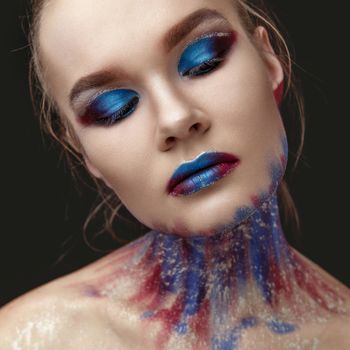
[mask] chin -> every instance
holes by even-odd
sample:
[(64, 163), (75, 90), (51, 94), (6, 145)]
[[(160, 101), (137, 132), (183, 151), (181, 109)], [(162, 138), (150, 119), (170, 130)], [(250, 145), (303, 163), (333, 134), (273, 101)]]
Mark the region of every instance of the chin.
[(244, 186), (233, 186), (230, 191), (225, 185), (218, 189), (213, 186), (205, 189), (192, 196), (191, 201), (189, 201), (189, 197), (185, 198), (182, 202), (177, 205), (173, 206), (170, 213), (162, 215), (164, 222), (154, 222), (149, 226), (153, 229), (164, 233), (177, 235), (185, 237), (204, 236), (212, 236), (218, 233), (226, 227), (238, 224), (236, 212), (241, 208), (249, 206), (253, 209), (253, 203), (250, 197), (250, 193), (257, 193), (254, 191), (244, 190)]
[(211, 236), (216, 235), (225, 230), (232, 230), (247, 219), (261, 206), (263, 202), (268, 201), (276, 191), (283, 177), (283, 169), (280, 167), (273, 169), (272, 179), (268, 185), (253, 188), (245, 184), (228, 186), (228, 184), (220, 188), (210, 187), (201, 191), (194, 195), (191, 201), (188, 201), (189, 197), (185, 198), (185, 202), (179, 203), (178, 207), (173, 207), (169, 215), (162, 215), (163, 219), (166, 218), (166, 223), (153, 223), (150, 227), (155, 230), (161, 232), (185, 237), (206, 236)]
[[(150, 223), (149, 227), (160, 232), (177, 235), (185, 237), (206, 236), (211, 236), (216, 235), (225, 230), (231, 230), (249, 218), (262, 204), (270, 199), (276, 192), (284, 176), (286, 165), (286, 152), (277, 157), (273, 157), (270, 162), (264, 164), (259, 167), (249, 166), (246, 168), (242, 166), (233, 176), (229, 176), (221, 180), (214, 185), (203, 189), (189, 196), (178, 197), (168, 205), (165, 206), (164, 211), (158, 214), (162, 221)], [(256, 176), (256, 174), (261, 174), (261, 176)]]

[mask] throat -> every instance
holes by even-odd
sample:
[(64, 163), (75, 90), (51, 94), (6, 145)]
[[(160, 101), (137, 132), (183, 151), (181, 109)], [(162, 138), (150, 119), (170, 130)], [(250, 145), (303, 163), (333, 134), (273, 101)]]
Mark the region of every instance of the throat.
[(244, 221), (237, 226), (224, 229), (214, 236), (185, 238), (152, 231), (149, 235), (149, 246), (142, 259), (142, 264), (149, 269), (149, 275), (144, 281), (144, 287), (136, 299), (148, 298), (147, 293), (152, 294), (152, 300), (158, 299), (160, 303), (168, 296), (178, 295), (181, 300), (182, 315), (185, 319), (199, 312), (204, 305), (210, 305), (210, 310), (221, 315), (237, 313), (249, 315), (258, 303), (260, 310), (263, 305), (266, 313), (268, 309), (275, 310), (282, 303), (291, 298), (293, 289), (291, 276), (296, 267), (296, 257), (284, 238), (278, 212), (277, 198), (274, 196), (265, 202)]
[(117, 290), (127, 282), (133, 292), (124, 294), (126, 303), (136, 310), (142, 322), (161, 324), (156, 347), (161, 349), (174, 339), (196, 339), (189, 340), (194, 348), (213, 349), (226, 349), (225, 344), (234, 344), (239, 341), (240, 335), (245, 330), (261, 327), (271, 334), (286, 334), (295, 332), (307, 322), (312, 322), (316, 319), (326, 321), (331, 315), (345, 313), (344, 294), (326, 280), (324, 276), (304, 258), (288, 245), (283, 233), (280, 220), (277, 196), (273, 195), (260, 203), (250, 215), (234, 227), (226, 227), (220, 232), (212, 236), (200, 236), (188, 238), (151, 231), (139, 240), (122, 249), (118, 258), (118, 265), (123, 267), (116, 271), (101, 283), (105, 287), (97, 292), (100, 296), (121, 295)]
[[(256, 295), (265, 303), (272, 305), (278, 304), (278, 294), (290, 294), (289, 279), (287, 266), (291, 264), (293, 259), (291, 250), (284, 238), (279, 219), (277, 201), (275, 197), (264, 203), (247, 219), (233, 228), (229, 227), (210, 237), (202, 237), (184, 238), (155, 232), (149, 252), (151, 265), (158, 266), (159, 274), (159, 294), (178, 293), (191, 296), (185, 298), (185, 308), (189, 314), (197, 312), (202, 302), (207, 299), (215, 303), (217, 307), (221, 306), (226, 309), (228, 303), (237, 303), (237, 298), (245, 296), (249, 289), (254, 288)], [(234, 293), (226, 293), (231, 289)]]

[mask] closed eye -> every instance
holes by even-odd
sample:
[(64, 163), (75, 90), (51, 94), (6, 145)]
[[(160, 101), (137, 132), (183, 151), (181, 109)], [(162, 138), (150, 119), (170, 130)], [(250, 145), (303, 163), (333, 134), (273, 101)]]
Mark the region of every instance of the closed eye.
[(234, 31), (229, 33), (212, 33), (198, 39), (186, 47), (180, 59), (178, 66), (178, 72), (182, 77), (189, 76), (191, 77), (206, 74), (217, 68), (220, 63), (224, 60), (225, 56), (231, 47), (235, 40), (235, 35)]
[[(178, 64), (178, 71), (181, 76), (186, 77), (195, 77), (207, 74), (214, 70), (224, 61), (226, 56), (236, 39), (236, 32), (229, 32), (227, 33), (211, 33), (201, 37), (190, 44), (184, 50)], [(125, 89), (118, 89), (104, 92), (95, 97), (86, 109), (83, 115), (79, 117), (81, 124), (86, 125), (95, 124), (93, 125), (110, 126), (122, 120), (134, 112), (139, 104), (140, 96), (136, 91)]]
[(105, 92), (99, 95), (90, 103), (85, 112), (80, 118), (81, 123), (84, 125), (88, 125), (92, 124), (109, 126), (125, 118), (135, 111), (140, 98), (138, 93), (132, 90), (124, 89), (118, 89)]
[(185, 76), (190, 76), (192, 77), (201, 75), (206, 74), (212, 71), (218, 67), (223, 60), (224, 62), (224, 58), (220, 58), (218, 57), (210, 60), (206, 61), (198, 66), (195, 67), (187, 71), (182, 75)]

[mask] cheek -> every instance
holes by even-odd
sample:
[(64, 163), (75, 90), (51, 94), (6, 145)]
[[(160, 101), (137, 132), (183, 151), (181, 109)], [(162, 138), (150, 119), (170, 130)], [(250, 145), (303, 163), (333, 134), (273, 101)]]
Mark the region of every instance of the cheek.
[(277, 103), (281, 90), (274, 92), (264, 65), (251, 51), (245, 54), (240, 54), (238, 58), (233, 56), (232, 60), (217, 78), (213, 89), (215, 96), (211, 99), (207, 99), (206, 108), (213, 117), (214, 129), (223, 141), (216, 137), (215, 141), (223, 142), (224, 147), (232, 147), (232, 151), (241, 157), (242, 163), (241, 170), (236, 172), (238, 183), (243, 184), (239, 189), (253, 195), (267, 188), (271, 181), (270, 166), (278, 160), (282, 152), (282, 141), (284, 134), (284, 127)]
[[(120, 193), (124, 190), (130, 191), (134, 188), (145, 185), (143, 175), (147, 170), (147, 164), (151, 164), (147, 154), (142, 154), (139, 149), (146, 149), (145, 133), (142, 133), (134, 122), (131, 119), (126, 123), (107, 128), (95, 129), (88, 131), (81, 140), (85, 151), (90, 161), (102, 176), (113, 188), (116, 192)], [(126, 128), (134, 129), (131, 133)], [(135, 124), (130, 126), (127, 124)]]
[(222, 131), (223, 134), (228, 133), (227, 137), (238, 141), (246, 144), (244, 148), (253, 146), (252, 141), (254, 140), (255, 146), (262, 143), (266, 144), (266, 140), (275, 140), (280, 132), (282, 126), (281, 119), (275, 98), (279, 96), (280, 91), (274, 94), (265, 66), (257, 55), (252, 51), (248, 50), (242, 53), (237, 49), (237, 56), (233, 54), (230, 60), (220, 74), (205, 87), (201, 93), (207, 96), (211, 96), (211, 99), (205, 99), (206, 103), (205, 107), (213, 117), (213, 121), (223, 126)]

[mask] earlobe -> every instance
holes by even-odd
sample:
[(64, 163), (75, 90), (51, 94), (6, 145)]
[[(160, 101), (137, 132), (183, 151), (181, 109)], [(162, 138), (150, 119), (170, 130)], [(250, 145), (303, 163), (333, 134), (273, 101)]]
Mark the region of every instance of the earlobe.
[(282, 66), (279, 60), (276, 56), (272, 46), (270, 42), (267, 30), (262, 26), (258, 26), (255, 30), (254, 35), (255, 39), (259, 45), (265, 62), (267, 66), (269, 75), (273, 90), (275, 94), (281, 95), (280, 93), (281, 87), (283, 90), (283, 81), (284, 75)]

